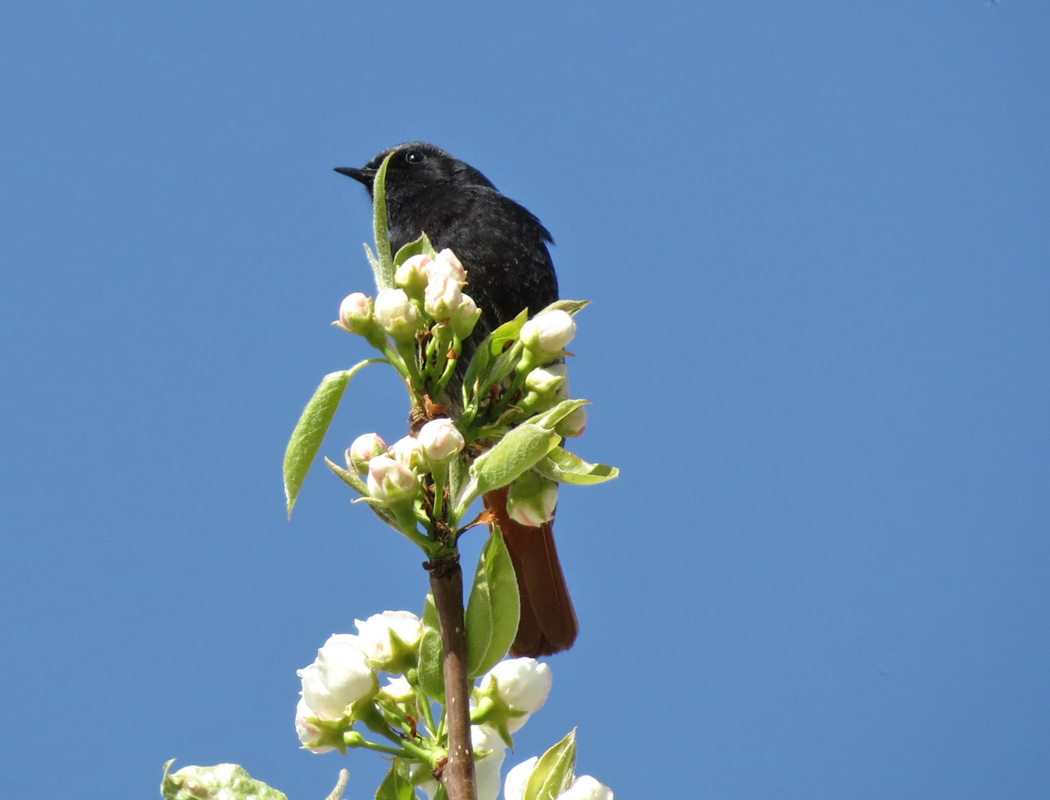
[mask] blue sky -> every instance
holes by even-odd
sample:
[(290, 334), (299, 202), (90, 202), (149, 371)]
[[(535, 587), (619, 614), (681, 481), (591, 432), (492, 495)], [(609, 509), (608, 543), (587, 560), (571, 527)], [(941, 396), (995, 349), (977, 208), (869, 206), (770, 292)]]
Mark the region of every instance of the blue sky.
[[(6, 690), (0, 780), (11, 797), (154, 797), (162, 763), (237, 762), (294, 798), (325, 797), (342, 765), (352, 772), (348, 798), (372, 797), (381, 768), (376, 758), (300, 753), (292, 722), (300, 668), (329, 634), (382, 609), (419, 608), (426, 581), (417, 555), (319, 470), (310, 475), (291, 523), (284, 516), (279, 464), (295, 419), (322, 374), (365, 358), (364, 344), (329, 327), (344, 294), (372, 287), (360, 243), (370, 238), (370, 210), (363, 190), (332, 171), (404, 140), (428, 139), (475, 165), (551, 229), (563, 296), (595, 301), (580, 317), (572, 388), (594, 402), (579, 454), (623, 468), (615, 484), (562, 492), (557, 537), (582, 626), (578, 647), (552, 660), (553, 695), (521, 734), (509, 764), (539, 752), (578, 725), (579, 768), (613, 786), (619, 797), (804, 798), (1043, 798), (1050, 794), (1050, 193), (1048, 4), (1018, 0), (933, 2), (552, 3), (67, 3), (7, 1), (0, 10), (0, 239), (7, 278), (0, 299), (4, 441), (0, 677)], [(335, 455), (364, 430), (396, 438), (406, 425), (395, 380), (377, 370), (355, 379), (324, 452)]]

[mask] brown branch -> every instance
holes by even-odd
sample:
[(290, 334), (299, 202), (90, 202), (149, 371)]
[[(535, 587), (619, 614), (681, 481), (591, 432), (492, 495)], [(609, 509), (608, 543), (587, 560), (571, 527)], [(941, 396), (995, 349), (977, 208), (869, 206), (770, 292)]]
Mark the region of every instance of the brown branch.
[(466, 660), (466, 644), (464, 627), (463, 580), (457, 557), (450, 561), (433, 561), (427, 565), (442, 637), (445, 704), (448, 726), (448, 761), (442, 770), (440, 777), (450, 800), (476, 800), (475, 773), (471, 737), (469, 704), (470, 688)]

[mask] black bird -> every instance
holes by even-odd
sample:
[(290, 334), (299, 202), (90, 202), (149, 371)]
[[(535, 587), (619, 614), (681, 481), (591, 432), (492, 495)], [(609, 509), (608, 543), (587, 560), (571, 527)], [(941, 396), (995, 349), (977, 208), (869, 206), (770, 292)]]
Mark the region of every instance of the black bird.
[[(553, 241), (549, 232), (529, 210), (501, 194), (481, 172), (431, 144), (414, 142), (384, 150), (361, 168), (335, 168), (338, 172), (361, 182), (372, 195), (374, 177), (386, 156), (393, 154), (386, 171), (385, 190), (389, 232), (393, 253), (425, 232), (436, 249), (452, 248), (468, 272), (467, 292), (482, 310), (481, 320), (464, 348), (462, 363), (466, 363), (473, 348), (488, 332), (527, 308), (533, 314), (558, 298), (557, 280), (547, 245)], [(511, 520), (506, 513), (506, 488), (485, 494), (484, 501), (502, 531), (515, 568), (521, 599), (521, 619), (511, 655), (538, 657), (570, 648), (576, 637), (578, 624), (554, 544), (551, 523), (533, 529)]]

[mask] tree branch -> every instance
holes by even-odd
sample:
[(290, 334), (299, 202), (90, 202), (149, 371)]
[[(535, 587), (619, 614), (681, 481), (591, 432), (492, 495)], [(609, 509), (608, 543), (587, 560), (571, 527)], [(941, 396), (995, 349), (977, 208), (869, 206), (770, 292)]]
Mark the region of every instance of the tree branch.
[(427, 565), (442, 637), (445, 704), (448, 726), (449, 758), (440, 777), (450, 800), (476, 800), (475, 771), (471, 738), (469, 704), (470, 684), (467, 672), (464, 624), (463, 581), (457, 555), (454, 560), (442, 561), (436, 559)]

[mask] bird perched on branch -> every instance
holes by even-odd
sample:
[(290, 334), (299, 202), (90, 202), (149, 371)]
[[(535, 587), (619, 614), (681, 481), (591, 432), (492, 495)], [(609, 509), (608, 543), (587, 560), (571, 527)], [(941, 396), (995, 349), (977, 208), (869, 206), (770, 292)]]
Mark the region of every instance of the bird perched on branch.
[[(335, 169), (365, 185), (371, 196), (376, 173), (385, 158), (392, 153), (384, 181), (391, 251), (395, 251), (426, 233), (435, 249), (451, 248), (467, 270), (470, 295), (482, 311), (481, 319), (464, 348), (460, 364), (466, 364), (473, 349), (490, 331), (527, 309), (534, 314), (558, 298), (557, 280), (547, 245), (553, 241), (548, 231), (529, 210), (501, 194), (481, 172), (431, 144), (417, 142), (399, 145), (381, 152), (363, 167)], [(483, 500), (502, 532), (515, 569), (521, 600), (521, 619), (511, 655), (539, 657), (570, 648), (576, 637), (578, 625), (555, 547), (551, 522), (535, 528), (511, 520), (506, 511), (507, 488), (487, 493)]]

